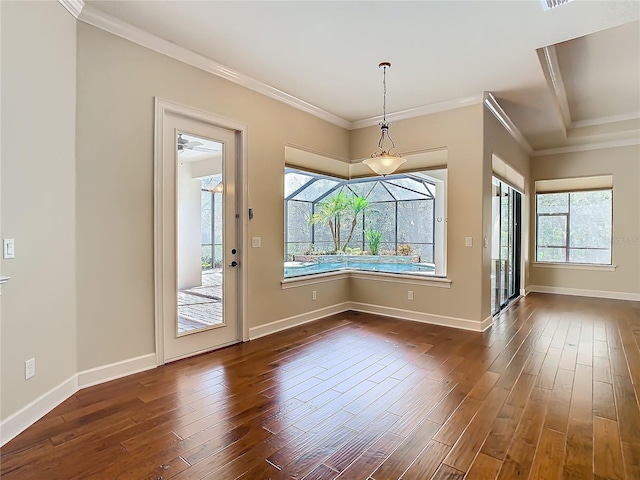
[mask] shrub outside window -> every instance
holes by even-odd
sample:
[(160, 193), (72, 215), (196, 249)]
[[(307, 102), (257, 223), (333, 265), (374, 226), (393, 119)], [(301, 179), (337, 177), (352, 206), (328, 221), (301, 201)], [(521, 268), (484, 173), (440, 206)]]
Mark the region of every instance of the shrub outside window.
[(540, 193), (536, 195), (537, 234), (536, 241), (536, 262), (591, 264), (611, 265), (612, 261), (611, 249), (612, 241), (612, 189), (553, 193)]

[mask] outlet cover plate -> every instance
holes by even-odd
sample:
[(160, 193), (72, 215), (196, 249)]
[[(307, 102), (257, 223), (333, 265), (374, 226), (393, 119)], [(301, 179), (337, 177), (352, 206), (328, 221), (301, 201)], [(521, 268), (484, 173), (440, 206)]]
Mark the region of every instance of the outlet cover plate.
[(25, 361), (25, 379), (29, 379), (35, 376), (36, 369), (35, 362), (35, 358), (31, 358), (31, 359)]

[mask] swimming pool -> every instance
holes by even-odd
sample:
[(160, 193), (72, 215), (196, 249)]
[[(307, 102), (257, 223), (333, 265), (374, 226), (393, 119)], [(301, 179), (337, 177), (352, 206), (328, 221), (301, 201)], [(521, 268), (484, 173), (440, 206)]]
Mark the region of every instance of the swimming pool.
[(285, 263), (284, 274), (285, 278), (288, 277), (300, 276), (347, 269), (358, 270), (397, 273), (434, 273), (435, 269), (432, 265), (413, 263), (379, 263), (357, 262), (307, 263), (297, 262), (286, 262), (289, 264), (298, 263), (298, 265), (288, 267)]

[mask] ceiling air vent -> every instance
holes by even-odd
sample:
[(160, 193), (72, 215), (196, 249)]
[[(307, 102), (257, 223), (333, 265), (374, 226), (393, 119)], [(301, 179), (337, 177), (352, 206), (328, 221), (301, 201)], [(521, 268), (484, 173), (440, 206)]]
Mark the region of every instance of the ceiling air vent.
[(541, 0), (543, 7), (544, 11), (549, 10), (563, 5), (573, 0)]

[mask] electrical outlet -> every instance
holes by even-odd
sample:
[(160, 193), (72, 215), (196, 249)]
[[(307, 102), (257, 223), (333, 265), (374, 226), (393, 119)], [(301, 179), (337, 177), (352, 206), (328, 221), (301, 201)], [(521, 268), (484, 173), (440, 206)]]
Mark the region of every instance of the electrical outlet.
[(314, 289), (314, 291), (312, 291), (312, 299), (314, 302), (317, 298), (317, 293)]
[(36, 372), (36, 369), (35, 358), (32, 358), (26, 361), (25, 362), (25, 379), (29, 379), (34, 376), (35, 376)]
[(409, 300), (413, 300), (414, 298), (413, 291), (408, 291), (407, 298)]

